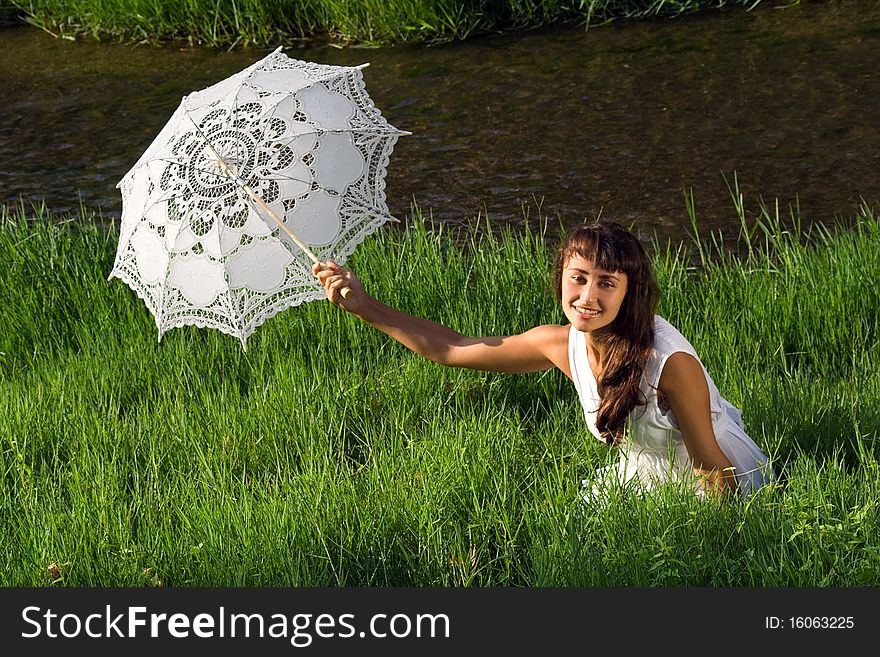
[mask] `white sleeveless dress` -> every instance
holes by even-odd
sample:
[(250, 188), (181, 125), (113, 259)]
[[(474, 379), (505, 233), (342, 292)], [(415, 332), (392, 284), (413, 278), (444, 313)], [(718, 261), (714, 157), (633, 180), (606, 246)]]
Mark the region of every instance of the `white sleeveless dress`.
[[(686, 352), (699, 359), (693, 347), (676, 328), (659, 316), (654, 317), (654, 349), (648, 360), (640, 389), (647, 400), (647, 407), (637, 406), (630, 414), (630, 427), (625, 441), (618, 448), (621, 454), (619, 463), (597, 471), (597, 478), (582, 482), (587, 489), (583, 498), (588, 502), (601, 501), (611, 481), (645, 490), (667, 481), (692, 479), (697, 495), (704, 495), (693, 474), (692, 463), (676, 420), (671, 410), (658, 407), (657, 388), (663, 368), (670, 355), (677, 352)], [(713, 429), (720, 448), (735, 467), (739, 493), (745, 497), (774, 478), (773, 470), (767, 458), (744, 430), (740, 411), (722, 397), (702, 363), (708, 386)], [(602, 441), (596, 425), (596, 416), (600, 400), (594, 375), (588, 361), (585, 334), (571, 327), (568, 343), (569, 361), (573, 380), (591, 433)]]

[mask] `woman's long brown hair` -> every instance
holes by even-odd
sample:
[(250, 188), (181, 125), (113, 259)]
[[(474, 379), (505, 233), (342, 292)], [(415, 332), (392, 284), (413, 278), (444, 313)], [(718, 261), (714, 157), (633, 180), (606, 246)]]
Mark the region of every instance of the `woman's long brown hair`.
[(633, 234), (617, 223), (604, 221), (572, 227), (558, 250), (555, 267), (555, 292), (560, 302), (563, 270), (571, 257), (580, 256), (592, 262), (595, 267), (611, 272), (624, 272), (627, 276), (627, 290), (617, 317), (602, 333), (604, 369), (597, 383), (601, 400), (595, 424), (608, 445), (617, 445), (623, 440), (628, 416), (636, 406), (647, 404), (639, 386), (654, 343), (653, 319), (659, 297), (659, 292), (646, 252), (639, 241)]

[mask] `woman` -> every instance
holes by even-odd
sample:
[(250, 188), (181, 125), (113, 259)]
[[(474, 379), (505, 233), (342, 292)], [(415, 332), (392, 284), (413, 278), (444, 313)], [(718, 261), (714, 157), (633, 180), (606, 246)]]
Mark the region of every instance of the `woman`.
[[(744, 431), (739, 411), (721, 396), (690, 343), (655, 311), (659, 295), (648, 258), (638, 239), (623, 227), (610, 221), (571, 228), (558, 253), (555, 270), (555, 290), (569, 325), (543, 325), (517, 335), (502, 337), (469, 337), (434, 322), (402, 313), (369, 296), (353, 273), (332, 262), (312, 267), (332, 303), (349, 311), (422, 356), (442, 365), (508, 373), (535, 372), (557, 367), (574, 382), (590, 431), (610, 446), (621, 446), (621, 461), (606, 473), (642, 488), (695, 475), (698, 495), (724, 495), (733, 492), (746, 496), (773, 478), (772, 470), (762, 452)], [(586, 497), (588, 501), (602, 495), (599, 484)]]

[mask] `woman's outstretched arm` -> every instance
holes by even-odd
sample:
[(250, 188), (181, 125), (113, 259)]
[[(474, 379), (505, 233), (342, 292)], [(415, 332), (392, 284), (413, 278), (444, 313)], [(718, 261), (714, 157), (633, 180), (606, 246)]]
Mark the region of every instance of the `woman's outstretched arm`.
[[(329, 301), (355, 315), (396, 340), (414, 352), (432, 361), (443, 365), (490, 371), (516, 373), (534, 372), (558, 367), (569, 375), (567, 351), (568, 328), (564, 326), (552, 325), (540, 326), (520, 334), (511, 336), (475, 337), (465, 336), (448, 327), (429, 320), (408, 315), (381, 302), (367, 294), (361, 283), (352, 272), (331, 261), (313, 266), (313, 272), (324, 287)], [(340, 291), (347, 287), (350, 291), (344, 299)]]

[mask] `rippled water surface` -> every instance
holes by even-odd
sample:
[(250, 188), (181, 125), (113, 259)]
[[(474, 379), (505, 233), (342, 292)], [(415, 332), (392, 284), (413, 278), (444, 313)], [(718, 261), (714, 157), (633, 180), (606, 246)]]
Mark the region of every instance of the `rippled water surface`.
[[(441, 222), (462, 223), (484, 211), (500, 223), (520, 223), (524, 204), (569, 223), (603, 214), (665, 237), (684, 237), (688, 224), (682, 190), (693, 189), (702, 227), (734, 232), (738, 224), (725, 181), (736, 172), (752, 213), (760, 196), (785, 208), (797, 200), (806, 223), (854, 215), (862, 199), (876, 207), (880, 192), (880, 2), (811, 3), (778, 9), (763, 3), (753, 11), (713, 11), (674, 20), (623, 22), (586, 31), (576, 26), (480, 38), (443, 47), (349, 48), (318, 46), (285, 49), (291, 57), (333, 64), (372, 64), (364, 71), (368, 92), (392, 124), (413, 134), (398, 141), (385, 188), (392, 213), (405, 220), (414, 201)], [(81, 202), (117, 217), (122, 206), (116, 183), (141, 154), (186, 94), (239, 71), (269, 51), (253, 50), (230, 52), (60, 40), (30, 27), (6, 27), (0, 33), (0, 203), (42, 200), (54, 211), (77, 211)]]

